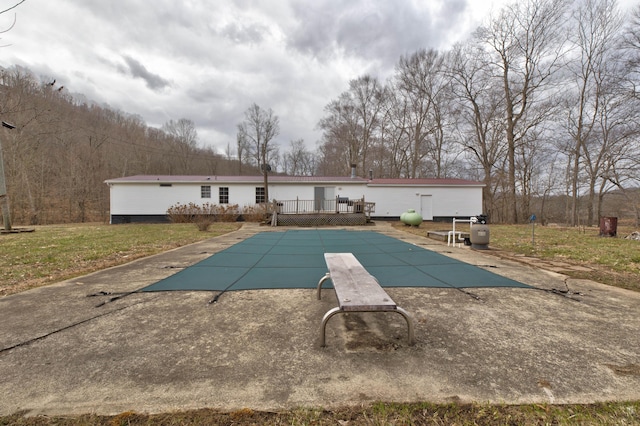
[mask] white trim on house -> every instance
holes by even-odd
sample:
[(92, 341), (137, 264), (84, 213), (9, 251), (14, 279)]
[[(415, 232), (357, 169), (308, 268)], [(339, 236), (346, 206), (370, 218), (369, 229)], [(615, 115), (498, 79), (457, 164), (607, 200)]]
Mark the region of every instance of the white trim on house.
[[(375, 203), (375, 211), (371, 217), (396, 218), (409, 209), (413, 209), (422, 214), (425, 220), (435, 220), (454, 217), (467, 217), (482, 214), (482, 183), (457, 179), (367, 179), (355, 177), (281, 176), (268, 176), (269, 198), (279, 200), (313, 200), (321, 187), (326, 197), (336, 198), (362, 199)], [(166, 210), (175, 204), (204, 203), (220, 204), (220, 188), (225, 188), (223, 193), (227, 195), (229, 204), (237, 204), (241, 207), (256, 204), (256, 188), (263, 188), (263, 176), (161, 176), (140, 175), (106, 180), (110, 188), (110, 211), (112, 223), (166, 219)], [(210, 191), (202, 190), (202, 186), (210, 186)], [(202, 198), (202, 194), (210, 194), (211, 198)]]

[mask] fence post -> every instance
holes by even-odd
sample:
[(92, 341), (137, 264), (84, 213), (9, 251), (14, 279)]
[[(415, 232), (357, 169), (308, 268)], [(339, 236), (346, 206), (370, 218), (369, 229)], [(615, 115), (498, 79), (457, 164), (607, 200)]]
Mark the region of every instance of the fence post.
[(365, 216), (366, 218), (366, 206), (365, 197), (363, 193), (362, 200), (362, 212)]

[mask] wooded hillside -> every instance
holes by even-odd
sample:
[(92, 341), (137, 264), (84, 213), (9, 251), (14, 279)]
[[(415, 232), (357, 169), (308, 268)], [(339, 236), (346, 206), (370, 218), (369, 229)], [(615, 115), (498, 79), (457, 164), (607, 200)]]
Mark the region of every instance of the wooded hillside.
[(52, 84), (38, 80), (27, 70), (17, 67), (0, 72), (0, 116), (2, 120), (16, 126), (14, 130), (3, 128), (0, 132), (12, 221), (17, 224), (44, 224), (108, 220), (109, 194), (105, 179), (140, 174), (152, 174), (235, 175), (241, 173), (260, 173), (246, 165), (241, 169), (237, 161), (226, 158), (210, 149), (196, 146), (197, 137), (193, 123), (186, 119), (168, 122), (162, 129), (150, 127), (139, 117), (86, 101), (80, 101)]

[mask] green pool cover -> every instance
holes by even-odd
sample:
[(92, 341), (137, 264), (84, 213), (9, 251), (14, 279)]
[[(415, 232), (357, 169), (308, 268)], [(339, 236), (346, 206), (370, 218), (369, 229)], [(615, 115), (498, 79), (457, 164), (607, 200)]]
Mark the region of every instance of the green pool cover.
[[(254, 289), (314, 288), (327, 271), (323, 254), (327, 252), (351, 252), (369, 272), (376, 277), (383, 287), (430, 287), (453, 288), (488, 287), (519, 287), (528, 288), (529, 286), (423, 248), (371, 231), (321, 230), (288, 230), (284, 232), (266, 232), (258, 234), (234, 245), (196, 264), (139, 291), (190, 291), (195, 290), (226, 291)], [(330, 280), (323, 286), (330, 288)]]

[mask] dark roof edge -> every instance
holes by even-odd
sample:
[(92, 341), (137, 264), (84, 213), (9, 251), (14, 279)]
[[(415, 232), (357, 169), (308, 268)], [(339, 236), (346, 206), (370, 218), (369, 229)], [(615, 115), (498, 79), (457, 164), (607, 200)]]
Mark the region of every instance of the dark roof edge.
[[(367, 179), (359, 177), (311, 176), (270, 176), (268, 180), (272, 183), (289, 183), (294, 184), (315, 183), (358, 183), (370, 186), (486, 186), (481, 182), (462, 179), (440, 178), (419, 178)], [(124, 183), (208, 183), (212, 182), (225, 183), (259, 183), (263, 181), (263, 176), (259, 175), (252, 176), (182, 175), (137, 175), (105, 180), (105, 184)]]

